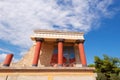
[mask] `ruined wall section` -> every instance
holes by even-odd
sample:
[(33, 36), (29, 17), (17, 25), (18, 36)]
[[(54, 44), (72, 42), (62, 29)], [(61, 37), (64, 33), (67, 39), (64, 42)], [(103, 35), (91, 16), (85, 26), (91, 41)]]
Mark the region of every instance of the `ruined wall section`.
[(30, 49), (21, 59), (21, 60), (16, 63), (12, 63), (11, 66), (12, 67), (31, 67), (32, 66), (32, 62), (34, 54), (35, 45), (33, 45)]
[[(54, 47), (54, 43), (48, 42), (43, 42), (42, 45), (41, 49), (38, 63), (38, 67), (50, 66), (50, 63), (53, 51)], [(14, 67), (32, 67), (32, 63), (34, 55), (35, 47), (37, 45), (33, 45), (30, 49), (21, 59), (21, 60), (16, 63), (13, 63), (9, 66)]]
[[(42, 45), (41, 49), (38, 63), (38, 67), (50, 66), (50, 63), (52, 56), (54, 48), (54, 43), (52, 42), (43, 42)], [(17, 62), (16, 63), (12, 63), (11, 62), (10, 67), (32, 67), (32, 63), (34, 55), (35, 47), (37, 45), (34, 44), (28, 51), (28, 52), (24, 54), (22, 58)], [(3, 67), (3, 63), (0, 63), (0, 67)]]
[(74, 45), (75, 56), (76, 64), (81, 64), (80, 59), (78, 46), (76, 45)]
[(54, 48), (54, 43), (52, 42), (44, 42), (41, 49), (41, 52), (39, 60), (39, 67), (41, 65), (46, 66), (50, 66), (50, 62), (51, 60)]

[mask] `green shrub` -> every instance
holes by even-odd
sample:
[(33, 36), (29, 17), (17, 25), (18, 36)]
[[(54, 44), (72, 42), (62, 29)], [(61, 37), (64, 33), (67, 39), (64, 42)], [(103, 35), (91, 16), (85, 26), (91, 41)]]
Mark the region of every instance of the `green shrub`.
[(106, 78), (105, 74), (101, 73), (97, 73), (97, 77), (96, 80), (107, 80), (107, 76)]
[(111, 74), (110, 79), (111, 80), (120, 80), (120, 76), (115, 74)]

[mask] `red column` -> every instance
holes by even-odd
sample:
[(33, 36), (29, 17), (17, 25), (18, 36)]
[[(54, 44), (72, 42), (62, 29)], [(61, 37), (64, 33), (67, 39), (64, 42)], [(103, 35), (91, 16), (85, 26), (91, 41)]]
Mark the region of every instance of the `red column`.
[(79, 53), (81, 62), (83, 66), (87, 66), (86, 58), (84, 48), (84, 43), (83, 45), (84, 41), (85, 40), (80, 40), (76, 41), (78, 42)]
[(3, 66), (9, 66), (12, 60), (13, 54), (7, 54), (6, 58), (3, 64)]
[(64, 39), (59, 39), (57, 40), (58, 42), (58, 66), (62, 66), (63, 64), (63, 45)]
[(37, 66), (38, 64), (38, 62), (40, 51), (43, 39), (42, 38), (40, 39), (36, 39), (36, 43), (34, 56), (32, 66)]

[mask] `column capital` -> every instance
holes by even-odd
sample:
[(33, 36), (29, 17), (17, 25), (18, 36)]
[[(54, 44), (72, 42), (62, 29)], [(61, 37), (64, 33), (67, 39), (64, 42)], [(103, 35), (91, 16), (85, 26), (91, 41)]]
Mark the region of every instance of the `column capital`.
[(77, 39), (79, 40), (76, 40), (76, 43), (80, 44), (78, 43), (84, 43), (85, 40), (83, 40)]
[(55, 41), (60, 42), (64, 42), (66, 40), (64, 39), (58, 39)]
[(37, 41), (43, 42), (45, 40), (42, 38), (35, 38), (36, 42)]

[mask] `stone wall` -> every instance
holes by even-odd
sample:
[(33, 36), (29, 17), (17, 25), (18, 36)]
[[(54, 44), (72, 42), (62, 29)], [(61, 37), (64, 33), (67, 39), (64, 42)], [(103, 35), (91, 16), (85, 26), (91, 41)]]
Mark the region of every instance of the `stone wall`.
[[(50, 63), (52, 56), (54, 50), (55, 44), (58, 45), (56, 43), (52, 42), (43, 42), (42, 45), (39, 58), (38, 63), (38, 67), (42, 67), (46, 66), (46, 67), (50, 66)], [(11, 62), (10, 67), (32, 67), (32, 63), (34, 55), (35, 48), (36, 44), (34, 44), (28, 51), (28, 52), (24, 54), (24, 56), (20, 59), (22, 60), (20, 60), (16, 63), (12, 63)], [(80, 64), (80, 60), (79, 53), (77, 45), (74, 45), (74, 49), (75, 53), (76, 64)], [(2, 63), (0, 63), (0, 66), (2, 66)]]
[[(54, 47), (56, 43), (47, 42), (43, 42), (40, 53), (40, 59), (39, 57), (38, 67), (32, 67), (33, 56), (34, 56), (35, 45), (33, 45), (30, 49), (23, 57), (20, 61), (16, 63), (13, 63), (9, 66), (11, 67), (3, 67), (1, 62), (0, 67), (0, 80), (97, 80), (95, 79), (96, 75), (94, 72), (93, 74), (94, 68), (91, 72), (89, 68), (84, 68), (80, 70), (80, 68), (75, 67), (47, 67), (50, 66), (50, 63), (54, 48)], [(74, 46), (76, 59), (76, 63), (79, 63), (80, 64), (79, 56), (77, 46)], [(38, 71), (41, 69), (43, 68), (46, 70), (44, 71)], [(14, 70), (18, 70), (16, 71), (14, 73)], [(50, 69), (50, 71), (48, 70), (46, 69)], [(75, 69), (77, 68), (78, 70)], [(72, 68), (72, 70), (70, 69)], [(46, 67), (43, 67), (44, 66)], [(6, 70), (3, 70), (4, 69)], [(53, 70), (55, 71), (52, 71)], [(81, 71), (78, 71), (79, 70)]]
[[(50, 66), (50, 62), (52, 55), (54, 47), (54, 43), (43, 42), (42, 47), (40, 53), (38, 64), (38, 67), (49, 66)], [(32, 67), (32, 63), (34, 55), (35, 45), (33, 45), (28, 51), (28, 52), (24, 54), (24, 55), (19, 61), (15, 63), (11, 63), (10, 66), (11, 67)], [(0, 67), (3, 67), (3, 63), (4, 62), (0, 63)]]
[(89, 76), (81, 76), (83, 77), (79, 76), (71, 76), (67, 75), (69, 76), (12, 76), (4, 77), (0, 77), (0, 80), (96, 80), (95, 77)]
[(32, 62), (34, 54), (34, 50), (35, 46), (34, 44), (30, 49), (21, 59), (21, 60), (16, 63), (13, 63), (9, 66), (14, 67), (31, 67), (32, 66)]
[(91, 72), (87, 71), (83, 72), (85, 71), (81, 72), (77, 71), (79, 72), (75, 72), (70, 70), (66, 72), (62, 71), (64, 72), (60, 71), (55, 72), (57, 71), (54, 72), (50, 71), (52, 72), (47, 71), (43, 72), (33, 72), (35, 71), (31, 72), (26, 72), (22, 71), (24, 72), (20, 71), (22, 72), (10, 73), (0, 73), (0, 80), (96, 80), (96, 73)]
[[(43, 42), (42, 45), (41, 49), (38, 63), (38, 67), (49, 66), (50, 66), (50, 63), (53, 51), (54, 47), (54, 43), (48, 42)], [(12, 67), (32, 67), (32, 63), (34, 55), (35, 45), (33, 45), (30, 49), (21, 59), (21, 61), (20, 59), (17, 63), (13, 63), (9, 66)], [(2, 67), (2, 62), (1, 65)]]
[(74, 45), (75, 56), (76, 64), (80, 64), (81, 62), (80, 61), (79, 50), (77, 45)]
[(48, 42), (44, 42), (42, 46), (41, 51), (39, 63), (39, 65), (50, 66), (50, 63), (52, 56), (54, 48), (54, 43)]

